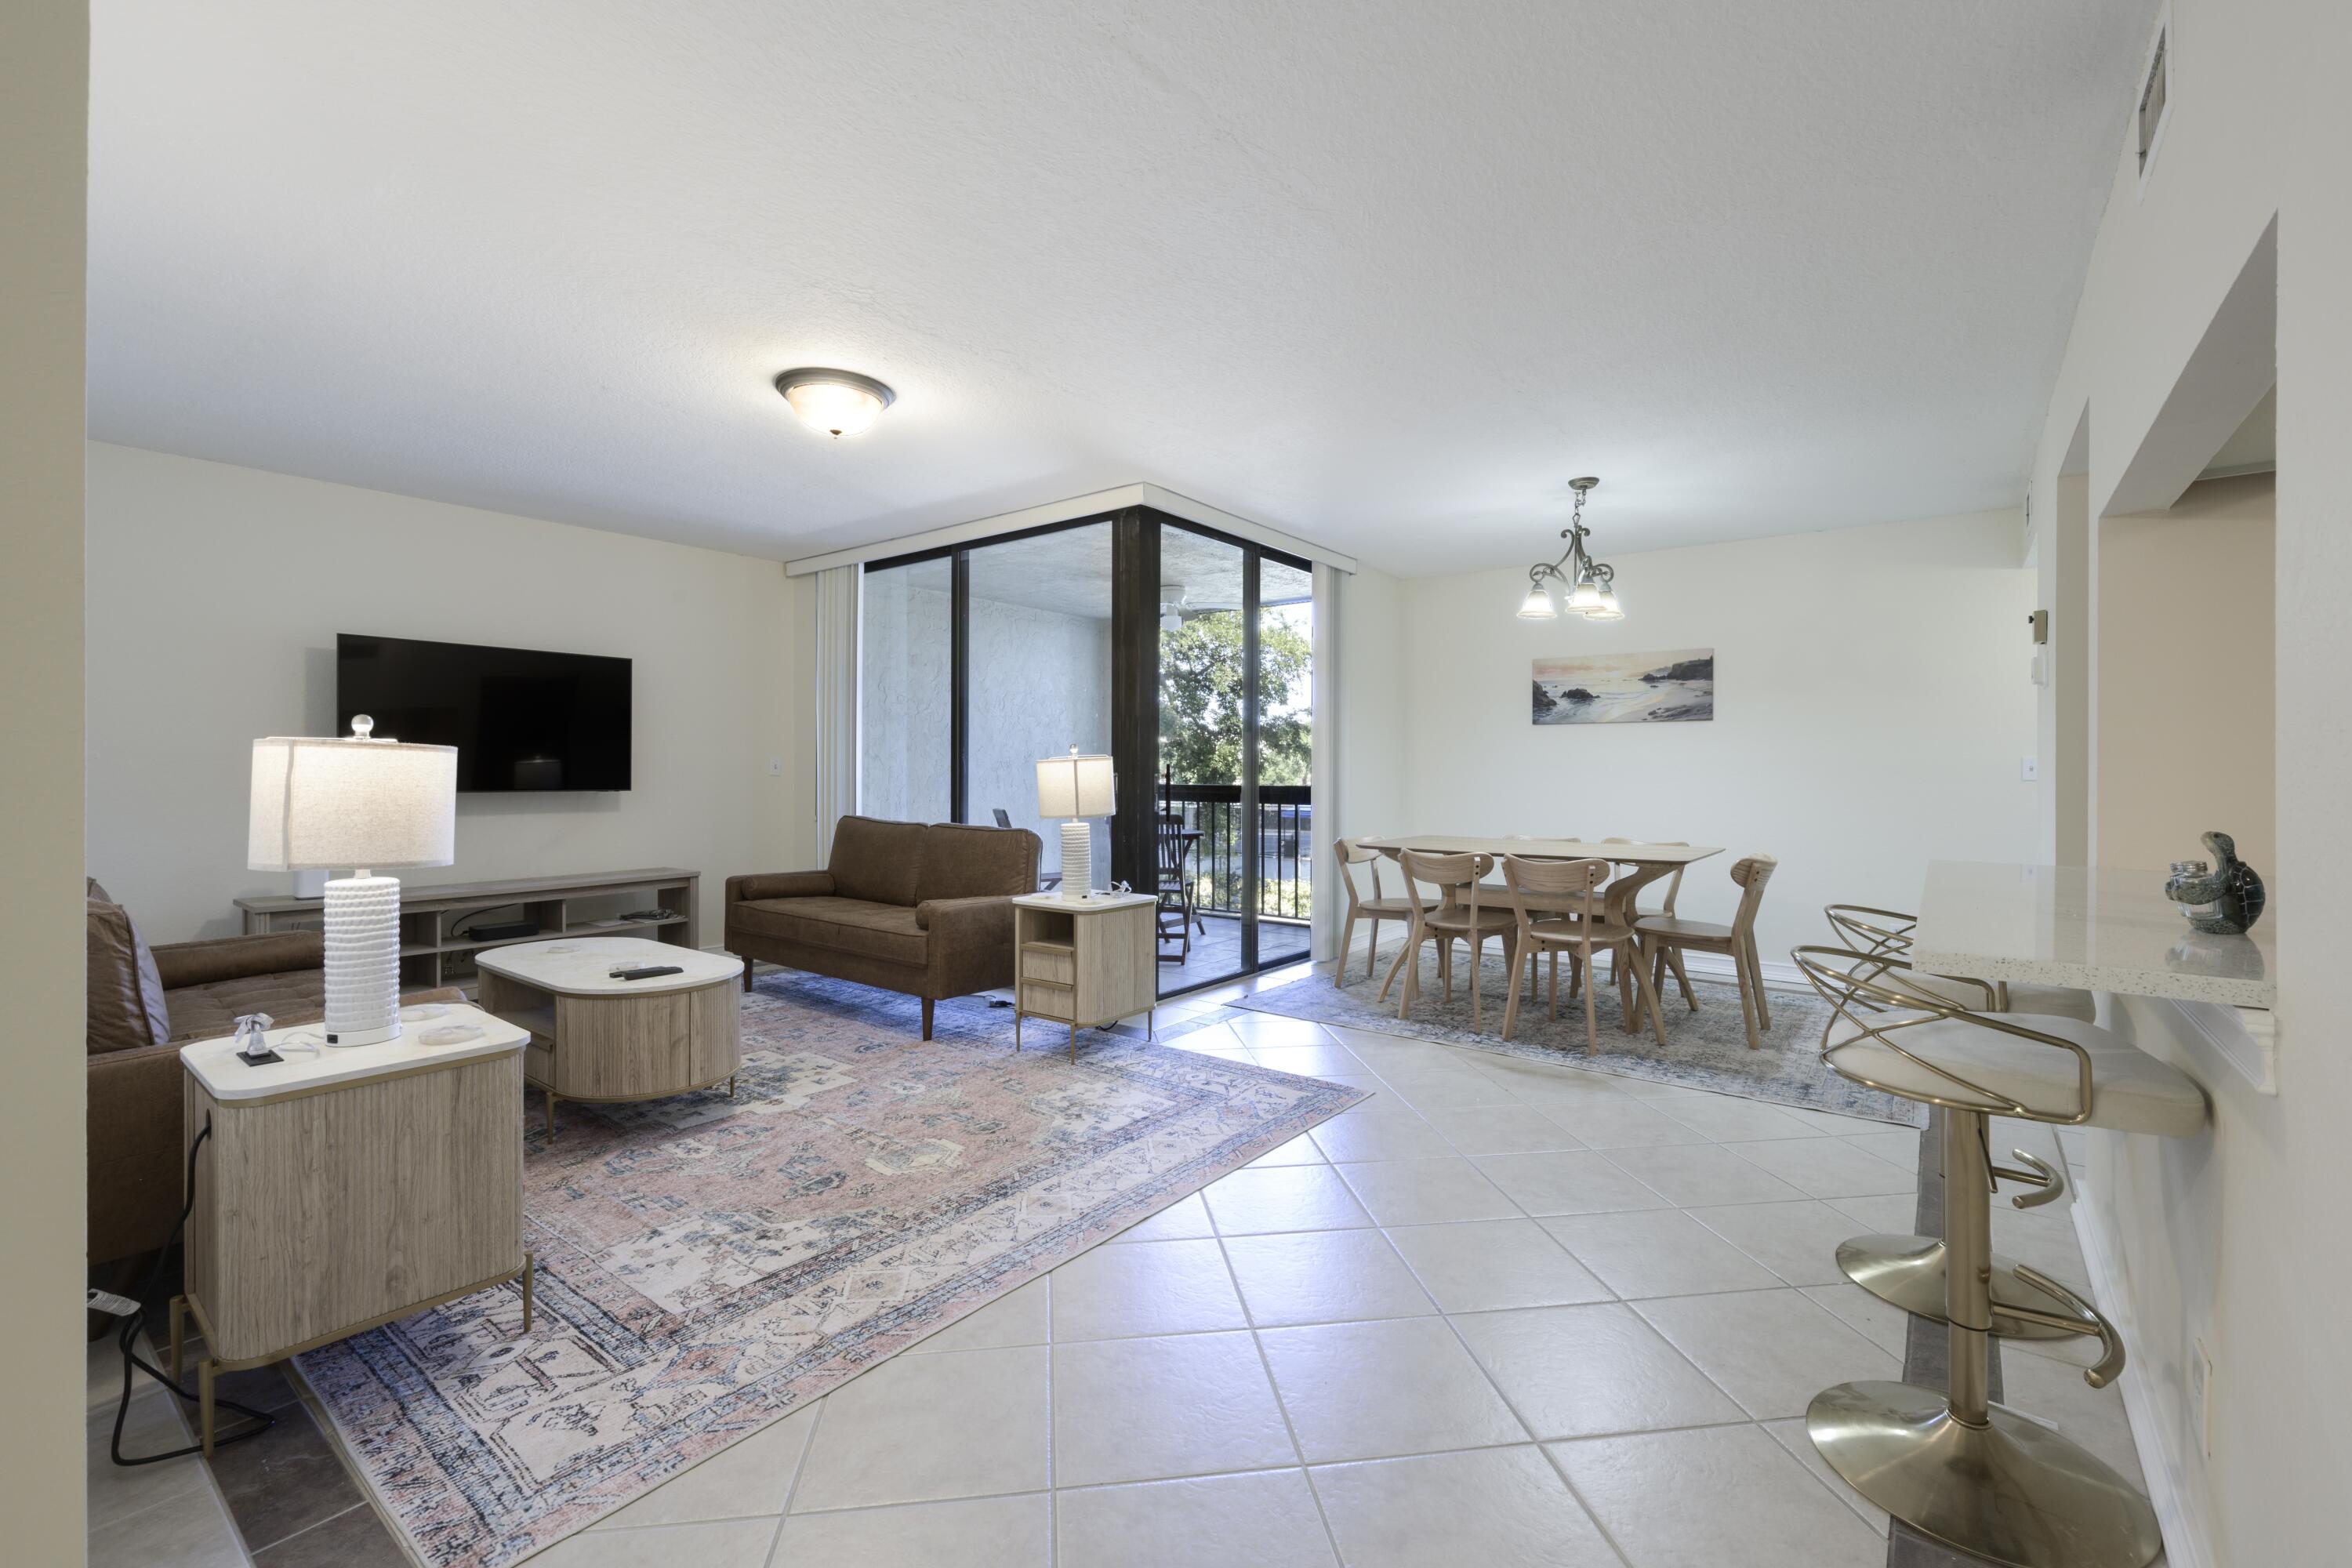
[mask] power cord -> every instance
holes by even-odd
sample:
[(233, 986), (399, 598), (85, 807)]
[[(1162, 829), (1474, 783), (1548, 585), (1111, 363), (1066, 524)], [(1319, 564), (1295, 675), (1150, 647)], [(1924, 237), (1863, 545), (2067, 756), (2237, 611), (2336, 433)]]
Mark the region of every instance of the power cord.
[[(125, 1319), (117, 1341), (123, 1359), (123, 1384), (110, 1441), (110, 1458), (115, 1465), (128, 1467), (155, 1463), (202, 1452), (202, 1443), (160, 1454), (126, 1458), (121, 1450), (122, 1434), (133, 1385), (133, 1369), (141, 1370), (188, 1404), (199, 1404), (199, 1395), (183, 1387), (170, 1376), (138, 1355), (134, 1345), (147, 1316), (146, 1302), (159, 1287), (172, 1244), (178, 1242), (194, 1205), (196, 1156), (212, 1131), (210, 1115), (189, 1150), (186, 1190), (188, 1196), (170, 1239), (158, 1255), (136, 1309)], [(257, 1436), (277, 1425), (276, 1415), (216, 1396), (215, 1405), (251, 1418), (256, 1424), (226, 1437), (215, 1437), (215, 1449)]]

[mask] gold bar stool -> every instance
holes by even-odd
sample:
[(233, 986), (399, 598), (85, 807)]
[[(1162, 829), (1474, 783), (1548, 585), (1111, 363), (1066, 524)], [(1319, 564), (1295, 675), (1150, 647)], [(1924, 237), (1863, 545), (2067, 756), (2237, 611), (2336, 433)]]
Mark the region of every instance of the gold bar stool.
[[(1990, 1406), (1987, 1378), (1993, 1310), (1990, 1203), (1996, 1173), (1986, 1146), (1989, 1115), (2179, 1137), (2196, 1136), (2208, 1121), (2203, 1094), (2186, 1076), (2098, 1026), (2072, 1019), (1986, 1013), (1929, 1001), (1901, 984), (1907, 963), (1839, 948), (1804, 946), (1790, 955), (1834, 1013), (1820, 1053), (1826, 1065), (1855, 1083), (1942, 1108), (1948, 1257), (1948, 1387), (1944, 1391), (1885, 1380), (1842, 1384), (1816, 1394), (1807, 1412), (1808, 1433), (1822, 1457), (1861, 1495), (1933, 1538), (2013, 1568), (2146, 1568), (2164, 1545), (2152, 1507), (2127, 1481), (2081, 1447), (2032, 1421)], [(2011, 1315), (2097, 1333), (2105, 1353), (2084, 1375), (2092, 1387), (2105, 1387), (2122, 1372), (2126, 1351), (2113, 1325), (2070, 1289), (2021, 1265), (2013, 1275), (2063, 1304), (2063, 1314), (2011, 1304)]]
[[(1900, 961), (1911, 947), (1916, 916), (1855, 905), (1831, 905), (1823, 910), (1829, 921), (1864, 959), (1844, 966), (1848, 978), (1873, 979), (1928, 1006), (1950, 1005), (1974, 1011), (2026, 1014), (2094, 1022), (2095, 1002), (2088, 991), (2034, 984), (2008, 986), (1986, 981), (1924, 973)], [(1876, 1233), (1850, 1238), (1838, 1248), (1837, 1262), (1850, 1279), (1892, 1305), (1934, 1321), (1946, 1321), (1946, 1248), (1943, 1237)], [(2070, 1329), (2006, 1311), (2012, 1303), (2051, 1317), (2067, 1315), (2065, 1303), (2020, 1279), (2013, 1260), (1995, 1254), (1992, 1263), (1992, 1332), (2000, 1337), (2045, 1340), (2096, 1331), (2090, 1324)], [(2019, 1209), (2041, 1206), (2064, 1195), (2064, 1173), (2021, 1148), (2010, 1152), (2023, 1168), (1994, 1164), (1993, 1176), (2029, 1184), (2034, 1188), (2010, 1200)]]

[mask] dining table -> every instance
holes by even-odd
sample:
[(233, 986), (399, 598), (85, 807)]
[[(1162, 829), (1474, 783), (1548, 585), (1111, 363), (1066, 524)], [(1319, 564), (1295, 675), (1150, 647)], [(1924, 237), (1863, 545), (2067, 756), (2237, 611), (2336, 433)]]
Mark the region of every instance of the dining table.
[(1604, 890), (1608, 918), (1616, 923), (1633, 924), (1638, 894), (1643, 887), (1688, 866), (1725, 852), (1722, 847), (1631, 841), (1591, 841), (1575, 838), (1414, 834), (1362, 837), (1355, 841), (1394, 858), (1406, 850), (1437, 854), (1479, 854), (1500, 859), (1506, 856), (1549, 860), (1601, 859), (1632, 868), (1612, 879)]

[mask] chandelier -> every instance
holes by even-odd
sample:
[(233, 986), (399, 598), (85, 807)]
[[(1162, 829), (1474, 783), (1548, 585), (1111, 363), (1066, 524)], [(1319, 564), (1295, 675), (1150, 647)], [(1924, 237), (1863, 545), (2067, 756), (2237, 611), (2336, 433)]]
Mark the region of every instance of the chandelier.
[(1570, 542), (1567, 550), (1557, 562), (1534, 563), (1528, 568), (1529, 586), (1517, 617), (1527, 620), (1552, 620), (1569, 612), (1593, 621), (1615, 621), (1623, 617), (1613, 586), (1613, 567), (1592, 560), (1584, 544), (1591, 531), (1581, 521), (1581, 512), (1587, 493), (1601, 482), (1594, 477), (1580, 477), (1569, 481), (1576, 495), (1571, 522), (1559, 535)]

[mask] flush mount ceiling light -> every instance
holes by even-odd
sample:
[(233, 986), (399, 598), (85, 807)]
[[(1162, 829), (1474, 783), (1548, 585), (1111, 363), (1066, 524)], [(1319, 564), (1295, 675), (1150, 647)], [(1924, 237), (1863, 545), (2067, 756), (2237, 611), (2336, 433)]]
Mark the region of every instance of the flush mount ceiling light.
[(1182, 612), (1188, 605), (1188, 589), (1181, 584), (1162, 584), (1160, 600), (1160, 627), (1161, 631), (1171, 633), (1180, 631), (1183, 626)]
[(1568, 612), (1593, 621), (1622, 620), (1622, 612), (1613, 589), (1613, 567), (1592, 560), (1584, 546), (1591, 531), (1581, 523), (1581, 511), (1587, 493), (1600, 483), (1597, 478), (1580, 477), (1569, 481), (1576, 495), (1571, 523), (1559, 535), (1570, 542), (1567, 551), (1554, 563), (1536, 563), (1528, 568), (1529, 586), (1517, 616), (1526, 620), (1552, 620)]
[(867, 428), (896, 398), (891, 387), (872, 377), (844, 370), (803, 367), (785, 371), (776, 378), (775, 385), (797, 416), (812, 428), (836, 437), (858, 434)]

